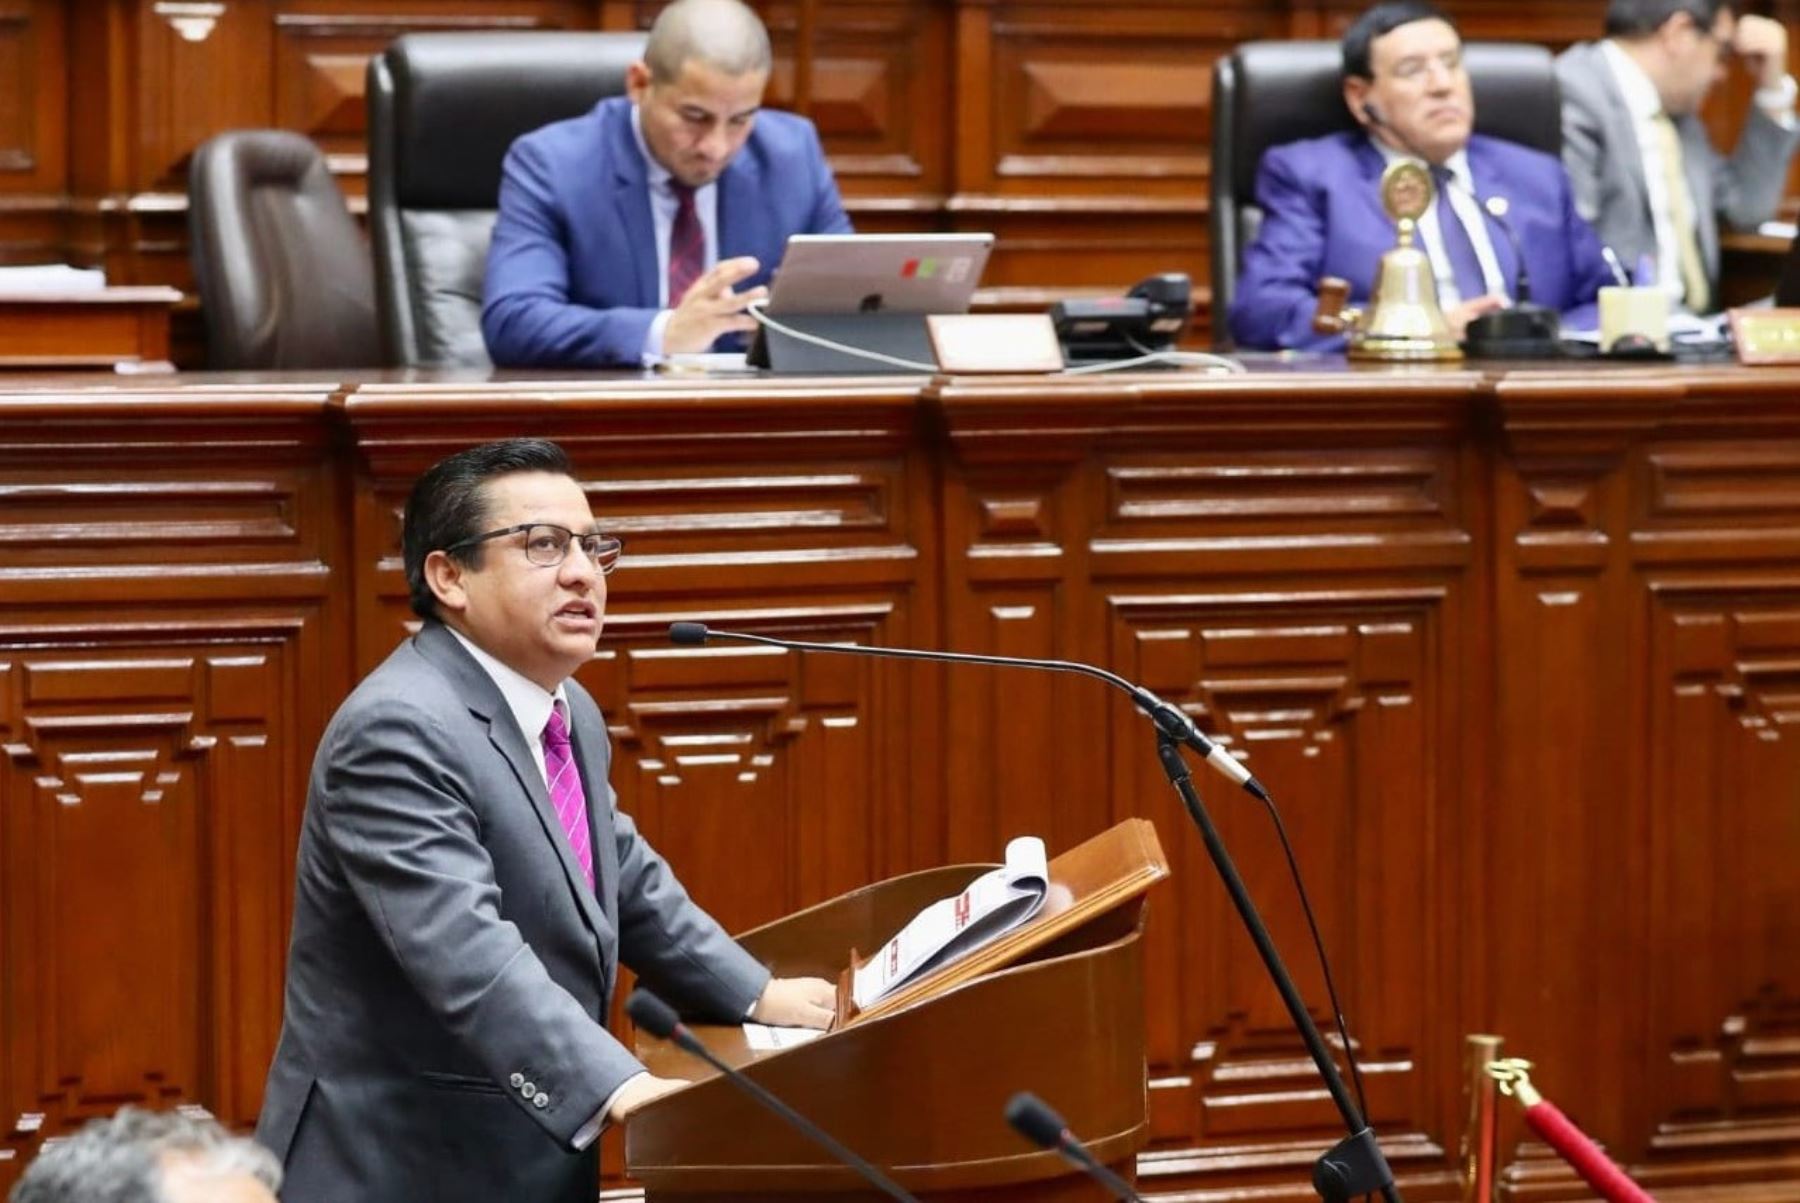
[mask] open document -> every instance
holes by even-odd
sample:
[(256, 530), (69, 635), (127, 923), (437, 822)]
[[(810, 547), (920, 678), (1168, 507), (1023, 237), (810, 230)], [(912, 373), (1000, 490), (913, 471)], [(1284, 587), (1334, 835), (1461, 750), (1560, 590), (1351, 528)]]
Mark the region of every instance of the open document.
[(1015, 837), (1006, 847), (1005, 865), (982, 875), (957, 895), (934, 902), (917, 915), (875, 955), (855, 972), (851, 994), (858, 1008), (865, 1008), (901, 985), (956, 960), (1026, 922), (1043, 906), (1049, 883), (1046, 849), (1040, 837)]

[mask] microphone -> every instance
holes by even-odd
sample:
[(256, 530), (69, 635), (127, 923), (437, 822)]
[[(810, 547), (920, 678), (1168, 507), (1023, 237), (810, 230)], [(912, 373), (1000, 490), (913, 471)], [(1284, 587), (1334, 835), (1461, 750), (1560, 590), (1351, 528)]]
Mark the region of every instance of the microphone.
[(1031, 1092), (1021, 1091), (1009, 1099), (1004, 1112), (1007, 1122), (1024, 1137), (1040, 1147), (1057, 1152), (1125, 1203), (1142, 1203), (1140, 1197), (1125, 1180), (1102, 1164), (1073, 1136), (1062, 1117)]
[(696, 1056), (718, 1071), (736, 1087), (853, 1170), (866, 1181), (899, 1203), (919, 1203), (916, 1199), (869, 1162), (843, 1145), (752, 1079), (722, 1061), (682, 1023), (675, 1010), (648, 989), (639, 986), (628, 999), (626, 1009), (634, 1024)]
[(1168, 739), (1193, 749), (1213, 768), (1257, 798), (1270, 801), (1265, 787), (1233, 756), (1201, 732), (1188, 715), (1150, 691), (1104, 669), (1073, 661), (995, 656), (943, 651), (876, 647), (857, 644), (831, 644), (783, 639), (741, 632), (709, 629), (704, 623), (677, 622), (670, 625), (669, 636), (674, 644), (699, 647), (712, 638), (760, 644), (801, 651), (867, 655), (889, 658), (1027, 668), (1073, 673), (1098, 679), (1125, 692)]
[[(1476, 198), (1486, 215), (1491, 218), (1502, 231), (1512, 248), (1517, 266), (1515, 281), (1515, 301), (1520, 304), (1529, 304), (1531, 300), (1530, 281), (1522, 244), (1507, 218), (1510, 207), (1509, 202), (1502, 196), (1492, 195), (1484, 199)], [(1468, 193), (1473, 196), (1473, 190)]]

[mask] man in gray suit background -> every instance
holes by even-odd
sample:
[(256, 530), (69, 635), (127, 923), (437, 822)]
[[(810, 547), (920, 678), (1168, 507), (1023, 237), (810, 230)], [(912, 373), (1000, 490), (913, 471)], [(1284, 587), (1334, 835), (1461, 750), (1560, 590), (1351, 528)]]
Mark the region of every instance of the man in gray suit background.
[[(1774, 216), (1797, 139), (1794, 80), (1787, 72), (1787, 35), (1780, 23), (1755, 15), (1736, 16), (1725, 0), (1609, 0), (1604, 41), (1573, 46), (1556, 59), (1563, 110), (1563, 156), (1574, 185), (1577, 208), (1630, 269), (1648, 264), (1651, 282), (1662, 285), (1674, 301), (1699, 314), (1718, 308), (1719, 222), (1747, 230)], [(1697, 112), (1713, 84), (1723, 75), (1727, 51), (1735, 53), (1759, 84), (1735, 151), (1726, 159), (1713, 148)]]
[(453, 454), (420, 477), (404, 511), (403, 549), (412, 605), (424, 626), (360, 684), (329, 724), (315, 758), (299, 848), (283, 1027), (256, 1135), (284, 1161), (287, 1203), (411, 1200), (594, 1203), (599, 1129), (684, 1083), (650, 1076), (605, 1027), (621, 958), (682, 1012), (707, 1018), (824, 1027), (832, 1019), (833, 987), (821, 979), (775, 979), (690, 900), (668, 866), (613, 805), (608, 734), (594, 700), (570, 675), (594, 656), (619, 541), (603, 534), (561, 448), (542, 440), (511, 440)]

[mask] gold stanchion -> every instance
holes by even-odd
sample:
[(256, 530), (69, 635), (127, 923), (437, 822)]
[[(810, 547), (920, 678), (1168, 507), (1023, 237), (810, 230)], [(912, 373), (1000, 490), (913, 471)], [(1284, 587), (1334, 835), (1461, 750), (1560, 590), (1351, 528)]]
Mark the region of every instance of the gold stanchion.
[(1467, 1105), (1466, 1121), (1462, 1139), (1463, 1203), (1493, 1203), (1497, 1168), (1498, 1110), (1498, 1083), (1489, 1071), (1489, 1065), (1500, 1059), (1503, 1038), (1492, 1035), (1468, 1035), (1465, 1044), (1465, 1090)]

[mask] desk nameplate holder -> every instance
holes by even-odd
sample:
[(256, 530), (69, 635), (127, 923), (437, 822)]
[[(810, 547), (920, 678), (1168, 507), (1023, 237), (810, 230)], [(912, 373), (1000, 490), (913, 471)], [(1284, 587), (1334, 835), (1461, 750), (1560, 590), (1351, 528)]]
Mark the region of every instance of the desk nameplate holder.
[(1728, 311), (1728, 318), (1739, 362), (1748, 366), (1800, 363), (1800, 308), (1736, 308)]

